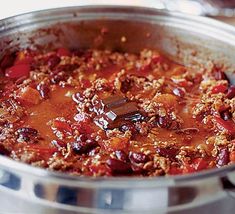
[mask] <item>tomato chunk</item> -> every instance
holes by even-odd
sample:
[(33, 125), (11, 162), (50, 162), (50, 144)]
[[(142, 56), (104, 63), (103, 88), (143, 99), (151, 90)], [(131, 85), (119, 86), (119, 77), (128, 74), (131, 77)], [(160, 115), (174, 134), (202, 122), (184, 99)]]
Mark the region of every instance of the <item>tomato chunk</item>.
[(164, 58), (160, 55), (154, 55), (151, 60), (151, 63), (154, 64), (162, 63), (164, 60)]
[(29, 64), (33, 62), (33, 58), (31, 57), (25, 57), (24, 59), (18, 60), (15, 61), (14, 65), (27, 64)]
[(83, 88), (87, 88), (92, 86), (91, 82), (90, 81), (86, 79), (82, 79), (81, 81), (81, 85)]
[(28, 76), (30, 71), (30, 65), (28, 64), (17, 64), (19, 65), (15, 65), (7, 69), (5, 73), (5, 76), (10, 78), (12, 79), (16, 79), (24, 76)]
[(25, 64), (31, 64), (33, 61), (33, 57), (22, 51), (20, 51), (17, 56), (15, 60), (14, 65)]
[(193, 160), (193, 166), (196, 171), (206, 169), (208, 166), (208, 162), (202, 158), (197, 158)]
[(81, 121), (77, 123), (74, 123), (72, 126), (72, 127), (74, 130), (78, 130), (80, 133), (87, 134), (91, 134), (93, 131), (92, 127), (90, 126), (87, 120), (83, 121)]
[(191, 163), (184, 163), (183, 166), (184, 166), (183, 169), (183, 173), (191, 173), (203, 170), (203, 169), (207, 169), (209, 165), (209, 162), (206, 160), (202, 158), (197, 158), (193, 159)]
[(227, 87), (224, 85), (218, 85), (214, 87), (213, 87), (211, 91), (212, 94), (223, 93), (225, 93), (227, 91)]
[(177, 97), (171, 94), (167, 94), (169, 93), (165, 94), (161, 94), (154, 97), (153, 100), (158, 103), (162, 103), (164, 107), (168, 108), (172, 107), (176, 108), (178, 105)]
[(65, 48), (60, 48), (57, 50), (57, 54), (59, 57), (66, 56), (71, 56), (71, 52), (69, 50)]
[(58, 120), (54, 120), (53, 125), (53, 127), (61, 131), (63, 131), (71, 133), (72, 131), (72, 129), (69, 124), (65, 121)]
[(114, 137), (109, 140), (104, 142), (104, 146), (106, 150), (107, 149), (109, 151), (124, 150), (126, 150), (128, 146), (128, 139), (124, 138), (123, 138)]
[(235, 161), (235, 151), (232, 151), (229, 156), (230, 161), (234, 163)]
[(178, 168), (180, 167), (171, 166), (171, 168), (170, 168), (168, 173), (171, 175), (175, 175), (182, 174), (182, 169)]
[(214, 117), (214, 119), (218, 128), (222, 130), (226, 130), (228, 132), (233, 135), (235, 134), (235, 124), (232, 120), (228, 120), (226, 121), (219, 117)]
[(22, 88), (19, 93), (18, 92), (17, 98), (21, 103), (26, 104), (33, 104), (35, 105), (39, 103), (41, 99), (40, 96), (39, 92), (35, 89), (32, 88), (28, 86), (23, 88)]

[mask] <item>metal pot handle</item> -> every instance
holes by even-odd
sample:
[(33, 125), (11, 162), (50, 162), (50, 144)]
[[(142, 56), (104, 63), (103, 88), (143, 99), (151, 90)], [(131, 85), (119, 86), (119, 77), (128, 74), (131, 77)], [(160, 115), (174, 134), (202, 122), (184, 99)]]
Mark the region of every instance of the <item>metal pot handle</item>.
[(235, 175), (233, 172), (233, 174), (225, 176), (221, 178), (221, 182), (224, 190), (226, 191), (229, 196), (235, 199)]

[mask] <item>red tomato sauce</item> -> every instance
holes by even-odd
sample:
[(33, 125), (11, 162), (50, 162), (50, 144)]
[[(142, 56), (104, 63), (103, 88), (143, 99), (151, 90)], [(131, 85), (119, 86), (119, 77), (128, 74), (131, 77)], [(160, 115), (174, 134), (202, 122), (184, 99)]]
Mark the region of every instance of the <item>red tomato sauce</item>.
[(234, 121), (235, 109), (235, 86), (231, 85), (225, 71), (216, 65), (197, 70), (176, 63), (154, 50), (144, 50), (136, 54), (94, 50), (81, 50), (71, 51), (65, 48), (60, 48), (50, 52), (33, 51), (29, 49), (6, 55), (2, 58), (0, 65), (0, 154), (31, 165), (75, 175), (96, 176), (159, 176), (192, 173), (207, 169), (216, 168), (235, 163), (235, 125)]

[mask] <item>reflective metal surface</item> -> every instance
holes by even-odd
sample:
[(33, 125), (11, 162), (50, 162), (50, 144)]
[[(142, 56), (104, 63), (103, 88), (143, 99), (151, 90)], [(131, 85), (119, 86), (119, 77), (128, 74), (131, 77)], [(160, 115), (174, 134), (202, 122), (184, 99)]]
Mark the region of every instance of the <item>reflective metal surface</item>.
[[(216, 17), (220, 16), (225, 17), (234, 17), (235, 15), (235, 1), (233, 0), (161, 0), (157, 2), (159, 2), (162, 4), (162, 8), (164, 8), (171, 11), (176, 11), (185, 13), (189, 14), (198, 15), (211, 16)], [(156, 5), (157, 9), (158, 8), (160, 6)]]
[[(235, 40), (235, 29), (229, 26), (209, 19), (143, 8), (121, 7), (77, 7), (37, 12), (6, 19), (0, 22), (0, 56), (7, 51), (27, 46), (45, 48), (64, 46), (71, 48), (82, 47), (110, 48), (117, 50), (134, 52), (146, 48), (158, 48), (170, 57), (191, 66), (199, 67), (211, 60), (227, 65), (227, 71), (232, 73), (234, 64)], [(142, 214), (147, 213), (204, 213), (209, 210), (214, 213), (231, 213), (235, 198), (234, 189), (235, 179), (235, 165), (190, 175), (152, 178), (130, 178), (126, 177), (110, 178), (99, 178), (75, 177), (59, 173), (51, 172), (13, 161), (0, 155), (0, 198), (10, 198), (12, 205), (6, 209), (16, 210), (22, 213), (41, 213), (62, 214), (75, 213), (92, 213), (96, 214), (115, 213), (123, 214), (128, 213)], [(102, 28), (107, 28), (109, 33), (102, 35)], [(5, 203), (1, 203), (0, 210), (4, 208)], [(126, 42), (123, 42), (122, 37), (126, 37)]]

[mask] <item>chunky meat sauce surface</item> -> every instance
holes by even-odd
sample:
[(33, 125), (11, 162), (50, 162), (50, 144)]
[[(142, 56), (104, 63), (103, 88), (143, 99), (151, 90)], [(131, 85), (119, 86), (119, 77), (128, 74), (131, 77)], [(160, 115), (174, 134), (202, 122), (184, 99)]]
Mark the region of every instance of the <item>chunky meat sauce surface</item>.
[(71, 51), (65, 48), (60, 48), (50, 52), (33, 51), (28, 49), (5, 55), (1, 60), (0, 69), (0, 154), (31, 165), (75, 175), (86, 176), (159, 176), (192, 173), (211, 168), (219, 168), (235, 162), (235, 87), (230, 82), (224, 70), (210, 62), (201, 69), (195, 70), (175, 63), (156, 51), (146, 49), (137, 54), (113, 52), (106, 50), (79, 50)]

